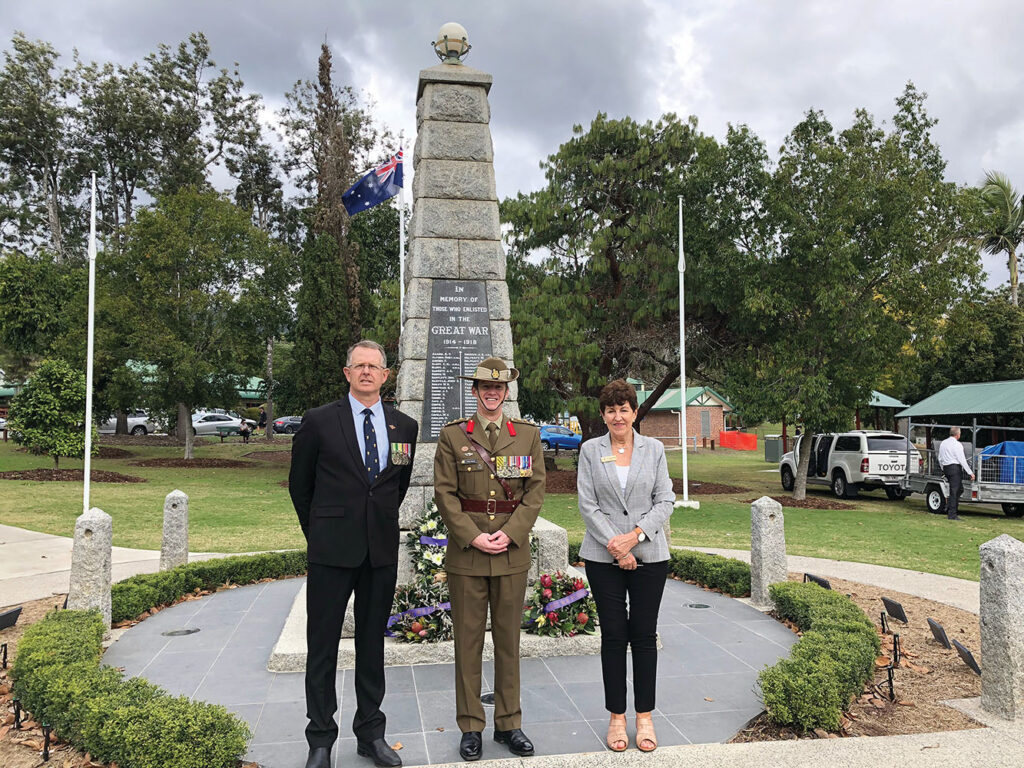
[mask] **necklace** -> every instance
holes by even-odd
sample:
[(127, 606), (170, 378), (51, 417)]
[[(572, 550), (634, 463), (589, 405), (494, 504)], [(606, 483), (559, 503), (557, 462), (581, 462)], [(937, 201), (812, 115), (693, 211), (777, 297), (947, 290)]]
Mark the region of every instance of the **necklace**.
[(621, 447), (617, 447), (616, 449), (619, 454), (624, 454), (626, 450), (625, 446)]

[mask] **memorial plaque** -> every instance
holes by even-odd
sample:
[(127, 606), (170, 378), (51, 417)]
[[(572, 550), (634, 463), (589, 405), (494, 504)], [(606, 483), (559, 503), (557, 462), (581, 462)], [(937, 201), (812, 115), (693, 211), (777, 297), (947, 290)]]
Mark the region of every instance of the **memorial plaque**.
[(442, 427), (451, 420), (474, 413), (476, 409), (476, 401), (471, 392), (471, 382), (456, 378), (469, 373), (481, 362), (492, 355), (486, 285), (483, 281), (437, 280), (433, 281), (424, 390), (423, 424), (420, 440), (435, 442)]

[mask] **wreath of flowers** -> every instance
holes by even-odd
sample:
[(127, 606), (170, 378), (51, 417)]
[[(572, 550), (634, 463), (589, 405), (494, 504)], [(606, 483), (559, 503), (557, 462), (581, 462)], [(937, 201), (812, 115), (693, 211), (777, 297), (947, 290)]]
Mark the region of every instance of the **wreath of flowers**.
[(558, 571), (554, 574), (543, 574), (533, 588), (524, 607), (523, 627), (528, 633), (547, 636), (575, 636), (581, 634), (595, 634), (597, 623), (596, 605), (584, 580)]
[(449, 594), (444, 566), (445, 549), (448, 533), (436, 504), (432, 498), (406, 537), (405, 545), (409, 551), (415, 572), (414, 581), (397, 589), (388, 628), (389, 635), (404, 642), (419, 643), (451, 640), (453, 636)]

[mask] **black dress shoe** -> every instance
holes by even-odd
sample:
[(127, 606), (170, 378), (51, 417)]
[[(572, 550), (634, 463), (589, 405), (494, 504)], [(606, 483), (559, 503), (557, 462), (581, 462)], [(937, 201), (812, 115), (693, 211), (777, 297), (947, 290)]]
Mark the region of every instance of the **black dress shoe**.
[(497, 742), (507, 744), (511, 752), (518, 756), (532, 756), (534, 753), (534, 747), (532, 743), (521, 729), (513, 729), (505, 731), (496, 730), (494, 732), (494, 740)]
[(481, 732), (477, 731), (470, 731), (463, 733), (460, 743), (459, 753), (463, 760), (468, 761), (475, 761), (480, 759), (482, 752), (482, 741)]
[(402, 761), (395, 750), (382, 738), (369, 742), (357, 741), (357, 754), (364, 757), (369, 757), (373, 759), (374, 763), (377, 768), (397, 768), (402, 765)]
[(330, 751), (332, 750), (328, 747), (312, 747), (310, 749), (305, 768), (331, 768)]

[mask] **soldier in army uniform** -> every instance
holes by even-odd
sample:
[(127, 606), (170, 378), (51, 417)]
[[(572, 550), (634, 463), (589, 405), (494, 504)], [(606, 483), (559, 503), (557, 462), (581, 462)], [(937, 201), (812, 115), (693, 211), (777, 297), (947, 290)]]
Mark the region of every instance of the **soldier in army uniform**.
[(482, 750), (481, 733), (486, 723), (481, 695), (481, 660), (488, 606), (495, 652), (495, 688), (494, 740), (506, 744), (514, 755), (532, 756), (535, 747), (521, 730), (519, 644), (523, 605), (531, 559), (530, 535), (544, 499), (545, 475), (539, 429), (525, 421), (504, 417), (502, 409), (510, 384), (520, 373), (498, 358), (487, 358), (468, 376), (459, 377), (470, 381), (479, 406), (474, 416), (457, 420), (445, 426), (439, 434), (434, 470), (434, 497), (449, 532), (445, 564), (450, 592), (455, 640), (457, 722), (461, 730), (460, 755), (466, 760), (479, 760)]

